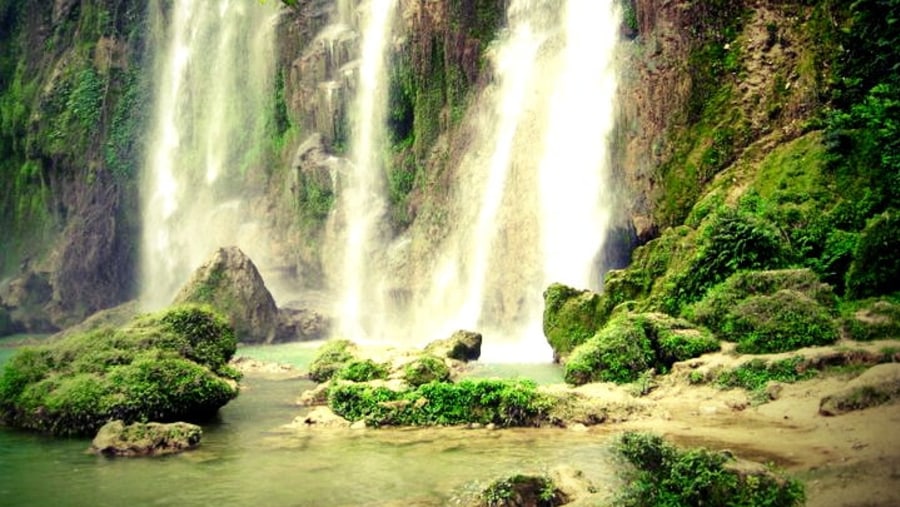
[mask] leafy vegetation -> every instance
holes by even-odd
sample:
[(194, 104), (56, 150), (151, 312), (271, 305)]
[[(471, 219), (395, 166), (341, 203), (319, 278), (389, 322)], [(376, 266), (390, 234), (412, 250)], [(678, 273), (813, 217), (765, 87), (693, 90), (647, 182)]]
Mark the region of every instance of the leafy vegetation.
[(628, 432), (621, 436), (615, 446), (615, 450), (630, 467), (625, 473), (626, 486), (616, 499), (616, 505), (650, 507), (685, 507), (699, 505), (722, 506), (752, 506), (787, 507), (804, 504), (805, 494), (802, 482), (784, 477), (770, 469), (761, 468), (749, 472), (737, 469), (734, 465), (737, 461), (730, 454), (701, 448), (680, 449), (666, 442), (659, 436), (644, 433)]
[(363, 420), (370, 426), (399, 425), (452, 425), (468, 423), (495, 424), (499, 426), (534, 426), (540, 424), (550, 406), (550, 400), (536, 390), (536, 384), (527, 380), (481, 380), (464, 380), (458, 383), (432, 382), (404, 391), (395, 391), (380, 385), (337, 382), (329, 389), (328, 405), (337, 414), (351, 421)]
[(567, 499), (563, 492), (557, 488), (552, 479), (544, 475), (536, 476), (517, 474), (511, 476), (495, 480), (482, 491), (481, 495), (482, 505), (489, 507), (510, 507), (524, 505), (539, 507), (552, 507), (565, 504)]
[(786, 383), (791, 383), (810, 378), (816, 375), (816, 371), (805, 368), (803, 356), (795, 356), (790, 358), (776, 361), (767, 361), (757, 358), (751, 360), (733, 369), (724, 371), (717, 375), (715, 382), (718, 386), (725, 388), (740, 388), (757, 392), (764, 389), (769, 382), (774, 381)]
[(226, 364), (237, 348), (234, 333), (221, 317), (204, 308), (183, 305), (157, 314), (139, 317), (120, 329), (105, 328), (71, 336), (50, 345), (22, 349), (7, 364), (0, 379), (0, 416), (9, 425), (62, 435), (82, 435), (92, 433), (109, 420), (121, 419), (127, 422), (154, 420), (163, 421), (205, 418), (237, 395), (237, 389), (230, 381), (240, 375)]
[(349, 340), (339, 339), (334, 339), (328, 341), (319, 348), (315, 357), (309, 367), (309, 375), (312, 380), (320, 383), (329, 380), (348, 363), (356, 358), (352, 352), (353, 344)]
[(866, 341), (882, 339), (900, 339), (900, 303), (896, 294), (891, 298), (879, 298), (859, 301), (843, 305), (842, 312), (842, 328), (848, 337), (855, 340)]
[(450, 370), (442, 359), (428, 354), (424, 354), (404, 367), (403, 379), (411, 386), (416, 387), (431, 382), (447, 382), (450, 378)]
[(595, 334), (605, 321), (604, 315), (597, 310), (602, 297), (590, 291), (579, 291), (561, 284), (555, 283), (548, 287), (544, 293), (543, 331), (557, 357), (568, 355), (573, 349)]
[(355, 382), (366, 382), (374, 380), (387, 378), (388, 370), (385, 365), (379, 364), (369, 359), (363, 360), (352, 360), (348, 362), (339, 370), (334, 374), (333, 378), (339, 380), (345, 380)]

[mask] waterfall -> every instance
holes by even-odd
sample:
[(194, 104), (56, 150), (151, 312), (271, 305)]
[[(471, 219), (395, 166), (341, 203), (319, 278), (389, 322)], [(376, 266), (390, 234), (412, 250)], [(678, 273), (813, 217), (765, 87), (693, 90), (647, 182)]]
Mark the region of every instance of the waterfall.
[[(386, 53), (390, 36), (395, 0), (370, 0), (363, 5), (361, 52), (351, 140), (351, 164), (341, 196), (340, 206), (345, 222), (344, 255), (340, 290), (341, 300), (338, 310), (341, 334), (359, 340), (371, 338), (371, 320), (381, 314), (380, 291), (376, 290), (378, 285), (377, 257), (385, 245), (378, 229), (386, 214), (386, 203), (384, 173), (380, 158), (387, 100)], [(341, 4), (342, 16), (348, 9)]]
[(536, 362), (549, 361), (552, 355), (542, 331), (542, 291), (555, 280), (581, 288), (599, 288), (599, 267), (596, 262), (607, 229), (608, 211), (604, 209), (609, 136), (612, 126), (616, 85), (613, 60), (620, 24), (613, 0), (511, 0), (507, 11), (508, 26), (489, 51), (493, 80), (475, 104), (465, 127), (476, 134), (455, 174), (456, 208), (447, 224), (449, 233), (424, 271), (429, 274), (429, 285), (401, 303), (410, 307), (396, 311), (394, 321), (381, 333), (385, 336), (406, 336), (417, 342), (448, 336), (455, 329), (465, 328), (484, 332), (483, 357), (490, 361)]
[(255, 241), (243, 237), (242, 228), (248, 225), (244, 205), (248, 184), (247, 173), (251, 172), (264, 145), (271, 104), (274, 62), (274, 26), (279, 2), (262, 3), (256, 0), (225, 0), (214, 2), (156, 0), (151, 4), (152, 44), (159, 49), (155, 57), (154, 80), (154, 109), (147, 156), (142, 174), (141, 188), (143, 216), (141, 299), (147, 307), (166, 305), (194, 268), (219, 245), (236, 244), (252, 252)]

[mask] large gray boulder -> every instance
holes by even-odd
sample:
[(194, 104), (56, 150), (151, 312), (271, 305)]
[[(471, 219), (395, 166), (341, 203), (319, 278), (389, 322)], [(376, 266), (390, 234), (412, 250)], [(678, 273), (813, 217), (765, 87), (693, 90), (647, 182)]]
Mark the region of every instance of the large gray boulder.
[(195, 271), (191, 278), (181, 289), (174, 299), (173, 304), (193, 303), (198, 304), (208, 304), (227, 317), (234, 328), (239, 341), (250, 343), (270, 343), (275, 339), (279, 318), (279, 313), (274, 300), (264, 283), (256, 267), (247, 255), (234, 246), (218, 249), (206, 262)]
[(113, 420), (102, 426), (93, 440), (90, 449), (93, 453), (111, 456), (144, 456), (170, 454), (184, 451), (196, 447), (199, 443), (202, 436), (202, 430), (200, 426), (183, 422), (178, 422), (166, 424), (153, 422), (147, 423), (134, 423), (126, 426), (122, 420)]

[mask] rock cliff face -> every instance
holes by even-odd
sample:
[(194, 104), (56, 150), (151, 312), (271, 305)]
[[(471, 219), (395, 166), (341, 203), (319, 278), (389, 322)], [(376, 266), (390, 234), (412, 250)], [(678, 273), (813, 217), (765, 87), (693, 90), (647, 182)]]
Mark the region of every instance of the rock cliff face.
[(140, 128), (147, 96), (140, 68), (146, 64), (143, 45), (145, 7), (142, 2), (102, 0), (78, 2), (61, 0), (54, 2), (0, 2), (0, 117), (0, 177), (2, 181), (0, 199), (0, 297), (9, 302), (19, 297), (12, 293), (30, 285), (22, 282), (36, 276), (47, 281), (49, 288), (28, 294), (29, 308), (17, 307), (24, 314), (19, 329), (44, 332), (76, 322), (94, 311), (122, 302), (131, 292), (135, 261), (132, 237), (137, 221), (134, 179), (140, 158)]

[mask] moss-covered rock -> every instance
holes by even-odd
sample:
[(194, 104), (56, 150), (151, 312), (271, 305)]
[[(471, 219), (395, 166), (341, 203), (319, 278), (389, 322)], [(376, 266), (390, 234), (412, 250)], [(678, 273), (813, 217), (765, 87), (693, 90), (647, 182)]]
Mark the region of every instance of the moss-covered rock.
[(247, 342), (260, 342), (271, 343), (275, 338), (280, 316), (274, 300), (266, 287), (256, 267), (247, 255), (236, 247), (220, 248), (200, 267), (199, 267), (175, 297), (174, 304), (194, 303), (199, 304), (208, 304), (227, 317), (234, 328), (239, 340)]
[(685, 505), (765, 505), (787, 507), (804, 504), (805, 496), (803, 483), (786, 477), (762, 465), (734, 458), (730, 453), (713, 451), (704, 448), (680, 449), (666, 442), (659, 436), (643, 433), (629, 432), (622, 435), (615, 445), (615, 451), (629, 466), (622, 470), (626, 485), (615, 500), (615, 505), (630, 506)]
[(333, 378), (340, 380), (345, 380), (353, 382), (367, 382), (373, 380), (385, 379), (388, 375), (388, 368), (384, 365), (376, 362), (370, 359), (353, 359), (344, 364), (342, 368), (334, 373)]
[(480, 497), (479, 507), (512, 507), (521, 506), (552, 507), (562, 505), (568, 502), (568, 498), (554, 483), (550, 477), (543, 475), (532, 475), (516, 474), (512, 476), (496, 479), (481, 492)]
[(652, 344), (646, 332), (643, 321), (629, 315), (612, 319), (603, 329), (584, 343), (576, 347), (566, 362), (564, 377), (566, 382), (578, 385), (594, 381), (608, 381), (620, 383), (633, 382), (644, 371), (654, 366), (654, 356)]
[(221, 317), (207, 309), (182, 305), (157, 314), (139, 317), (126, 326), (117, 329), (107, 328), (70, 336), (50, 345), (20, 350), (7, 364), (0, 379), (0, 416), (9, 425), (63, 435), (90, 435), (110, 419), (121, 419), (127, 423), (143, 420), (169, 421), (202, 419), (212, 414), (238, 394), (234, 380), (240, 375), (226, 364), (237, 348), (233, 330)]
[(598, 306), (601, 302), (601, 295), (587, 290), (580, 291), (555, 282), (547, 288), (544, 293), (543, 331), (554, 352), (557, 360), (568, 355), (577, 346), (583, 343), (595, 334), (605, 321), (604, 315), (598, 311)]
[(827, 309), (805, 295), (794, 290), (781, 290), (770, 296), (755, 296), (748, 298), (737, 305), (723, 324), (723, 338), (739, 342), (737, 350), (742, 353), (773, 353), (795, 350), (803, 347), (833, 344), (838, 338), (838, 331), (835, 321)]
[(199, 443), (202, 436), (202, 428), (196, 425), (182, 422), (178, 422), (165, 424), (152, 422), (148, 423), (137, 422), (129, 425), (120, 420), (109, 422), (100, 428), (91, 445), (92, 452), (109, 456), (143, 456), (172, 454), (195, 448)]
[(625, 313), (612, 318), (603, 329), (572, 352), (565, 365), (565, 380), (573, 385), (596, 381), (607, 381), (619, 383), (634, 382), (645, 371), (654, 368), (661, 372), (668, 371), (675, 362), (691, 358), (719, 349), (718, 341), (707, 331), (696, 328), (686, 321), (657, 313), (629, 314)]
[(435, 381), (440, 382), (447, 382), (450, 378), (450, 370), (442, 359), (430, 355), (424, 354), (405, 366), (403, 370), (403, 379), (411, 386), (415, 387)]
[(860, 410), (887, 403), (900, 397), (900, 363), (888, 363), (871, 367), (858, 377), (854, 379), (844, 388), (839, 391), (823, 397), (820, 402), (819, 413), (825, 415), (837, 415), (856, 410)]
[(843, 317), (842, 328), (848, 337), (855, 340), (866, 341), (881, 339), (900, 339), (900, 304), (886, 300), (871, 300), (862, 302), (858, 305), (852, 305), (849, 312)]
[(821, 282), (816, 274), (808, 269), (783, 269), (785, 270), (745, 271), (734, 274), (708, 292), (702, 300), (687, 308), (684, 313), (689, 320), (696, 322), (724, 335), (729, 335), (728, 325), (733, 317), (732, 313), (741, 302), (751, 296), (772, 295), (781, 290), (791, 290), (802, 294), (828, 309), (835, 307), (836, 300), (831, 286)]
[(348, 340), (342, 339), (333, 339), (328, 341), (319, 348), (316, 356), (310, 364), (309, 369), (309, 375), (312, 380), (316, 382), (324, 382), (329, 380), (339, 371), (345, 367), (348, 363), (357, 358), (356, 353), (356, 346)]

